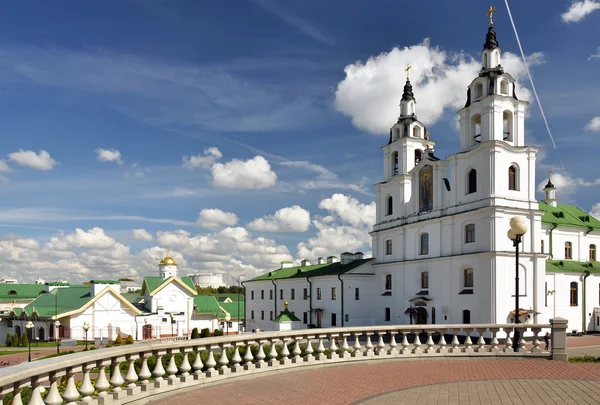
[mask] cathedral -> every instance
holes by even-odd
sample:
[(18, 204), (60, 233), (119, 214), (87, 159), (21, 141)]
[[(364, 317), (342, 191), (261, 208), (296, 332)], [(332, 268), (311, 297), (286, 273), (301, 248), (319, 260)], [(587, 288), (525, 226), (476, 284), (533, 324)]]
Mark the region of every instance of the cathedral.
[[(400, 103), (399, 119), (391, 126), (387, 143), (383, 148), (383, 180), (376, 185), (376, 221), (371, 232), (373, 259), (364, 259), (362, 253), (342, 253), (340, 257), (320, 258), (315, 265), (303, 259), (301, 267), (286, 262), (278, 269), (246, 282), (246, 328), (276, 329), (275, 319), (289, 301), (287, 308), (297, 317), (295, 328), (398, 324), (511, 323), (518, 316), (520, 322), (543, 323), (556, 316), (568, 319), (570, 333), (600, 332), (600, 267), (596, 261), (596, 247), (600, 239), (600, 222), (579, 208), (559, 203), (556, 189), (549, 177), (542, 202), (536, 200), (536, 158), (540, 147), (528, 145), (525, 138), (525, 109), (529, 103), (519, 99), (515, 79), (503, 68), (497, 36), (491, 18), (481, 56), (481, 70), (468, 86), (464, 108), (459, 110), (460, 140), (456, 153), (444, 158), (435, 155), (435, 142), (418, 116), (418, 94), (414, 93), (408, 74)], [(513, 242), (507, 235), (513, 217), (522, 217), (528, 229), (519, 246), (519, 264), (517, 269)], [(519, 310), (516, 315), (515, 300), (517, 274), (518, 278)]]

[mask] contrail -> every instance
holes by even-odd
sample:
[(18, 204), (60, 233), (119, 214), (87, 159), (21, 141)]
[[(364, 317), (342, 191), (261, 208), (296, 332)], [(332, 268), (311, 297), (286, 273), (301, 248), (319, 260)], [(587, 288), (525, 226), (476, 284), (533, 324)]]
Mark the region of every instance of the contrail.
[(505, 3), (508, 13), (521, 54), (528, 76), (530, 83), (541, 113), (543, 119), (549, 136), (553, 145), (553, 146), (557, 153), (558, 159), (564, 175), (567, 176), (567, 174), (555, 142), (542, 106), (535, 87), (523, 50), (517, 31), (510, 9), (508, 2), (508, 0), (505, 0)]

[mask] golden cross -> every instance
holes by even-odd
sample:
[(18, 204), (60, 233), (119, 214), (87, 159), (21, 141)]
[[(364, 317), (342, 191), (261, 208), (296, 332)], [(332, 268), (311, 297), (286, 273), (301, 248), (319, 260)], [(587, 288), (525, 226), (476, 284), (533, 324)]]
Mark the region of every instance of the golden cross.
[(493, 25), (493, 19), (492, 21), (493, 14), (496, 10), (496, 8), (490, 5), (489, 11), (485, 14), (488, 16), (489, 16), (490, 22), (490, 26)]
[(552, 172), (552, 170), (548, 170), (548, 176), (550, 179)]
[(407, 76), (407, 82), (409, 79), (409, 72), (412, 67), (410, 64), (408, 64), (406, 69), (405, 69)]

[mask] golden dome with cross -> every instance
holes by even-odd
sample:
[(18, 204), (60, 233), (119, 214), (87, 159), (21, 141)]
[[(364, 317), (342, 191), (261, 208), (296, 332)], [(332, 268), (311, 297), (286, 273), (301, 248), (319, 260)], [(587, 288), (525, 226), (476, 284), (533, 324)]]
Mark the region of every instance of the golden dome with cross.
[(168, 255), (162, 259), (159, 264), (160, 265), (171, 265), (175, 266), (177, 265), (174, 259)]

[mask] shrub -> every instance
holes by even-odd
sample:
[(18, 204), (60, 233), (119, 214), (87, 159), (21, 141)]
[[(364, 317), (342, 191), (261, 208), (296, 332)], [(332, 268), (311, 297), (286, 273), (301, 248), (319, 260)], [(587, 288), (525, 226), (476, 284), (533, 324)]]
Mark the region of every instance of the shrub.
[(217, 329), (215, 329), (213, 335), (213, 336), (217, 337), (215, 336), (223, 336), (223, 332), (221, 330)]
[(29, 341), (27, 335), (27, 333), (23, 333), (21, 341), (21, 346), (24, 347), (28, 347), (29, 345)]
[(209, 337), (211, 336), (209, 328), (203, 328), (201, 331), (200, 337), (202, 338)]
[(133, 339), (132, 335), (128, 335), (126, 339), (125, 344), (132, 344), (134, 343), (134, 339)]
[(5, 345), (8, 347), (12, 346), (12, 337), (10, 333), (7, 333)]
[(193, 328), (191, 336), (192, 339), (196, 339), (200, 337), (198, 330), (198, 328)]
[(15, 333), (12, 338), (12, 347), (18, 347), (19, 345), (19, 338), (17, 334)]
[(123, 342), (121, 335), (118, 335), (114, 342), (115, 345), (121, 345)]

